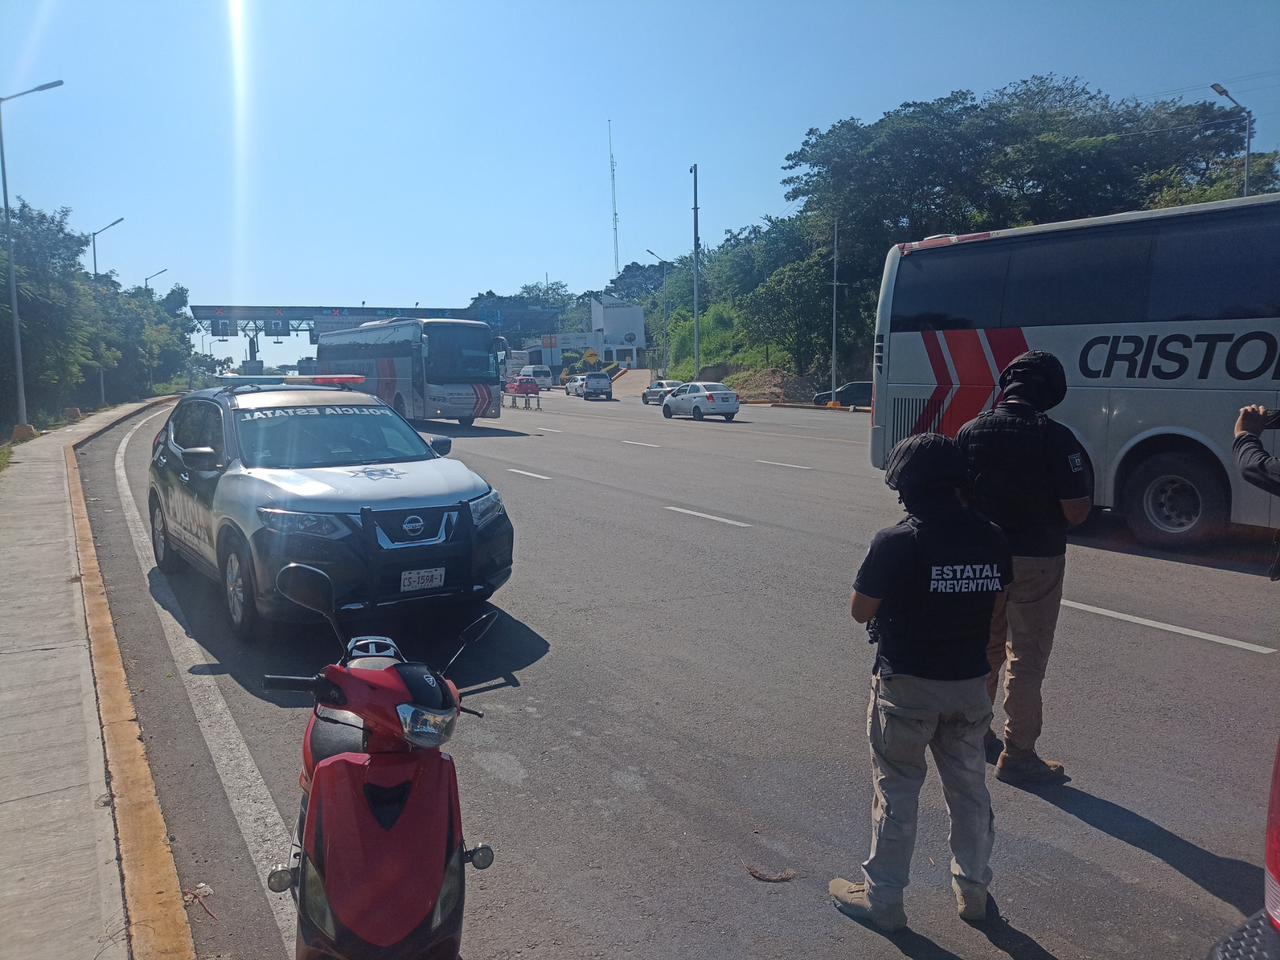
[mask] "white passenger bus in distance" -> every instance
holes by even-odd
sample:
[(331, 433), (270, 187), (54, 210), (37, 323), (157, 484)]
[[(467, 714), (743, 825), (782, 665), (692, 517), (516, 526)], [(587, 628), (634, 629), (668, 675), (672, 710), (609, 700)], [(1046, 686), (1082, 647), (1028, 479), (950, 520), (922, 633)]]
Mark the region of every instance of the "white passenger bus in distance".
[(348, 373), (365, 375), (362, 391), (374, 394), (410, 420), (455, 419), (469, 427), (477, 417), (500, 418), (501, 405), (497, 344), (488, 324), (476, 320), (393, 318), (368, 322), (352, 329), (322, 334), (319, 339), (316, 366), (319, 373)]
[[(998, 372), (1027, 348), (1050, 351), (1064, 363), (1069, 385), (1067, 398), (1051, 415), (1072, 429), (1087, 454), (1096, 504), (1122, 512), (1134, 535), (1147, 544), (1171, 547), (1195, 545), (1222, 532), (1227, 522), (1274, 527), (1280, 520), (1280, 502), (1241, 481), (1232, 461), (1233, 425), (1240, 407), (1250, 402), (1277, 408), (1280, 388), (1280, 195), (1270, 195), (898, 244), (889, 252), (884, 269), (875, 330), (871, 460), (880, 469), (892, 445), (909, 434), (933, 430), (954, 436), (960, 426), (996, 401)], [(1262, 438), (1275, 455), (1278, 430)]]

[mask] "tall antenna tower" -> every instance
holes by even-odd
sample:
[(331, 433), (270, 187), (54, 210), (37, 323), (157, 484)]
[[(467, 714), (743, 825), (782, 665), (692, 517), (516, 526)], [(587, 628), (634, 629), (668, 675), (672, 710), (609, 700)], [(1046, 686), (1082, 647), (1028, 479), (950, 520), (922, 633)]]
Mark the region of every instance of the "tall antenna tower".
[(616, 162), (614, 158), (612, 146), (611, 119), (608, 123), (609, 135), (609, 151), (611, 184), (612, 206), (613, 243), (615, 278), (620, 272), (618, 233), (618, 218), (616, 194)]

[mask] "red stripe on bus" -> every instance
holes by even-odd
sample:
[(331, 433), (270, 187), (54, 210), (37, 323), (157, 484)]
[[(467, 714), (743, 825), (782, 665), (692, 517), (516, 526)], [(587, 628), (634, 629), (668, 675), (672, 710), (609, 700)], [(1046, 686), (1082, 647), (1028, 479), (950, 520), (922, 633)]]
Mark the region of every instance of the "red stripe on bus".
[(927, 330), (922, 332), (925, 347), (935, 380), (936, 386), (914, 426), (912, 433), (926, 432), (931, 429), (940, 412), (952, 385), (951, 379), (936, 331)]
[(947, 330), (944, 334), (960, 386), (953, 397), (944, 416), (941, 432), (953, 437), (961, 426), (980, 413), (991, 396), (994, 385), (994, 379), (977, 330)]
[(1029, 349), (1025, 336), (1021, 328), (994, 328), (986, 330), (986, 335), (995, 364), (997, 376), (1012, 360)]

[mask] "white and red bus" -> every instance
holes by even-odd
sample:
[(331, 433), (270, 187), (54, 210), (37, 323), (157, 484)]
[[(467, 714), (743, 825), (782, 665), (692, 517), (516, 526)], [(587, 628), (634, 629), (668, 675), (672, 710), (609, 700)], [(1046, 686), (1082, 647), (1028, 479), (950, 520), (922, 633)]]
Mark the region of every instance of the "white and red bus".
[[(875, 331), (871, 459), (879, 468), (895, 442), (912, 433), (934, 430), (954, 436), (959, 427), (995, 402), (999, 370), (1026, 349), (1043, 349), (1058, 356), (1067, 371), (1069, 395), (1051, 414), (1072, 429), (1088, 455), (1096, 505), (1120, 511), (1139, 540), (1159, 546), (1188, 546), (1221, 533), (1228, 522), (1264, 526), (1280, 525), (1280, 502), (1241, 481), (1232, 462), (1233, 426), (1239, 407), (1252, 402), (1278, 407), (1280, 384), (1280, 194), (965, 235), (936, 237), (893, 247), (885, 263)], [(1278, 452), (1276, 430), (1263, 436), (1272, 454)]]
[(500, 418), (501, 402), (498, 350), (506, 342), (494, 337), (488, 324), (478, 321), (447, 319), (390, 318), (366, 323), (356, 328), (321, 334), (317, 350), (316, 372), (359, 374), (366, 378), (362, 389), (379, 397), (410, 420), (455, 419), (469, 427), (477, 417)]

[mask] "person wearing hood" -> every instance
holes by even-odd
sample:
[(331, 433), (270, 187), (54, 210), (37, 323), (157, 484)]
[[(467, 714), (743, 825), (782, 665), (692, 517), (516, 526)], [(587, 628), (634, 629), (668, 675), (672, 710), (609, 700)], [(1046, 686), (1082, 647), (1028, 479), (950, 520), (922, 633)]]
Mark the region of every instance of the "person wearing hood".
[(890, 932), (907, 925), (903, 904), (915, 839), (919, 795), (926, 773), (926, 753), (931, 752), (941, 780), (950, 820), (951, 872), (957, 910), (965, 920), (980, 921), (986, 918), (994, 824), (986, 778), (984, 739), (992, 718), (992, 705), (986, 691), (988, 637), (994, 602), (1011, 578), (1012, 559), (1001, 531), (962, 503), (957, 492), (966, 480), (964, 459), (953, 439), (936, 434), (919, 434), (904, 439), (889, 453), (884, 482), (899, 495), (908, 515), (897, 525), (877, 532), (855, 579), (851, 601), (852, 619), (867, 626), (870, 641), (877, 644), (867, 721), (874, 785), (871, 848), (859, 883), (836, 877), (828, 890), (841, 912)]
[[(956, 438), (967, 463), (973, 507), (1003, 530), (1013, 555), (1013, 582), (994, 606), (989, 647), (988, 693), (994, 704), (998, 692), (1001, 667), (1005, 668), (1003, 748), (996, 763), (997, 779), (1017, 784), (1061, 782), (1067, 778), (1062, 763), (1042, 759), (1035, 749), (1043, 727), (1042, 687), (1052, 647), (1063, 589), (1067, 530), (1087, 519), (1093, 504), (1083, 451), (1071, 430), (1046, 415), (1066, 397), (1066, 374), (1059, 360), (1050, 353), (1030, 351), (1013, 359), (1000, 374), (1001, 397), (996, 406), (962, 426)], [(994, 747), (1000, 739), (989, 730), (988, 747)]]

